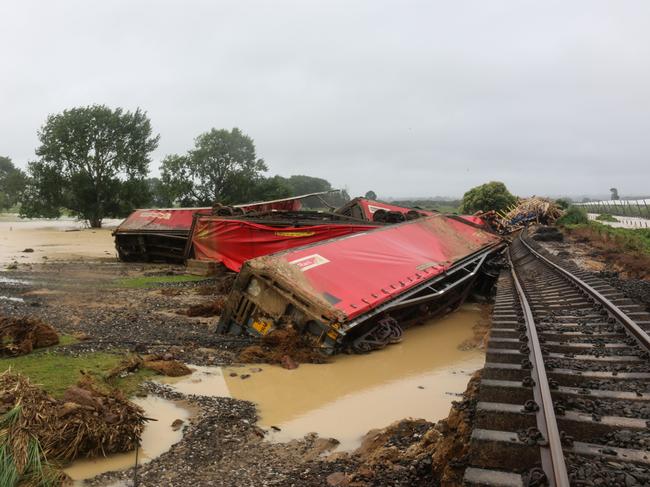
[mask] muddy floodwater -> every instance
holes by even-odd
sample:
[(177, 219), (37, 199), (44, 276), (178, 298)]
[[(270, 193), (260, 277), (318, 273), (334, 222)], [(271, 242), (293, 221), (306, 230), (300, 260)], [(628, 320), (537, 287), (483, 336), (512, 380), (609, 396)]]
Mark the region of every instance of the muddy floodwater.
[[(156, 419), (147, 423), (141, 439), (141, 447), (138, 452), (138, 463), (145, 463), (163, 453), (182, 438), (182, 429), (174, 430), (171, 425), (177, 419), (182, 419), (185, 423), (190, 416), (190, 411), (174, 402), (154, 396), (149, 396), (145, 398), (137, 398), (132, 401), (144, 409), (146, 417)], [(129, 453), (113, 454), (103, 458), (77, 460), (64, 470), (78, 485), (82, 485), (81, 480), (93, 477), (103, 472), (128, 469), (135, 464), (136, 455), (135, 450)]]
[(371, 429), (384, 427), (396, 420), (411, 417), (436, 421), (447, 416), (451, 404), (465, 389), (470, 375), (483, 366), (484, 356), (480, 351), (460, 351), (458, 346), (473, 335), (472, 327), (481, 319), (481, 308), (477, 305), (465, 305), (458, 311), (446, 317), (406, 331), (402, 342), (366, 355), (340, 355), (327, 365), (303, 364), (295, 370), (287, 370), (278, 366), (250, 365), (243, 367), (196, 367), (196, 372), (189, 377), (163, 380), (179, 391), (188, 394), (227, 396), (254, 402), (257, 406), (261, 426), (267, 428), (274, 426), (281, 431), (270, 430), (269, 439), (273, 441), (285, 441), (303, 437), (306, 433), (315, 432), (324, 437), (333, 437), (341, 442), (340, 449), (349, 450), (357, 447), (363, 435)]
[[(0, 264), (8, 264), (12, 262), (23, 263), (37, 263), (46, 260), (73, 260), (83, 258), (115, 258), (116, 253), (111, 233), (113, 227), (119, 224), (121, 220), (105, 220), (103, 229), (88, 229), (84, 223), (71, 219), (54, 219), (50, 220), (36, 219), (20, 219), (14, 215), (0, 214)], [(23, 251), (30, 248), (30, 252)]]

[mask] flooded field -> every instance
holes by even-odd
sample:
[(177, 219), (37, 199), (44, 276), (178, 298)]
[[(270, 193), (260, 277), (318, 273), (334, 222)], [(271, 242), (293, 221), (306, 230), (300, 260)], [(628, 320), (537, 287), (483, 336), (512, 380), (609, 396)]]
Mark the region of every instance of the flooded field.
[(483, 352), (458, 350), (458, 346), (473, 335), (472, 328), (481, 317), (481, 308), (475, 305), (465, 305), (462, 309), (444, 318), (407, 331), (403, 342), (366, 355), (338, 356), (329, 364), (303, 364), (296, 370), (287, 370), (278, 366), (258, 365), (224, 368), (199, 366), (192, 376), (179, 379), (163, 379), (180, 392), (188, 394), (227, 396), (250, 401), (257, 405), (261, 426), (271, 428), (269, 438), (274, 441), (286, 441), (303, 437), (306, 433), (315, 432), (322, 437), (333, 437), (341, 442), (340, 449), (351, 450), (358, 446), (362, 436), (370, 429), (383, 427), (396, 420), (407, 417), (423, 418), (433, 422), (447, 416), (452, 401), (465, 389), (470, 375), (484, 364)]
[[(34, 220), (17, 218), (17, 216), (2, 214), (0, 218), (0, 267), (12, 262), (25, 263), (35, 263), (47, 260), (71, 260), (83, 258), (113, 258), (116, 254), (111, 234), (112, 230), (121, 220), (105, 220), (103, 229), (89, 229), (81, 222), (72, 219)], [(33, 251), (24, 252), (27, 248)]]
[[(174, 430), (171, 425), (175, 420), (179, 419), (186, 422), (190, 415), (190, 411), (171, 401), (154, 396), (144, 398), (137, 398), (132, 401), (142, 407), (147, 417), (154, 420), (147, 423), (141, 439), (141, 446), (138, 452), (138, 464), (145, 463), (165, 452), (183, 436), (180, 428)], [(136, 452), (132, 451), (128, 453), (114, 454), (104, 458), (76, 460), (64, 470), (78, 485), (82, 485), (81, 480), (93, 477), (103, 472), (128, 469), (135, 464)]]

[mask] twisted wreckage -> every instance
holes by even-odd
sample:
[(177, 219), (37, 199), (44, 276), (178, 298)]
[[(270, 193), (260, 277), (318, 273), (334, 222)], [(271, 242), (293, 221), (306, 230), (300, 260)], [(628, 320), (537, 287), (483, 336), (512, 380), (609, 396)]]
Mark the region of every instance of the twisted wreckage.
[[(308, 211), (301, 208), (301, 200), (311, 195), (257, 204), (266, 206), (257, 211), (253, 204), (236, 211), (229, 207), (194, 209), (189, 224), (183, 215), (185, 232), (183, 253), (176, 246), (172, 256), (220, 262), (229, 269), (239, 273), (219, 321), (217, 331), (223, 334), (264, 336), (276, 330), (290, 327), (307, 337), (327, 354), (341, 351), (366, 352), (399, 340), (404, 328), (451, 311), (460, 305), (474, 288), (496, 278), (492, 263), (497, 260), (505, 242), (488, 228), (482, 219), (472, 216), (452, 216), (424, 210), (400, 207), (358, 197), (335, 211)], [(149, 235), (147, 252), (156, 251), (155, 236)], [(121, 230), (130, 217), (116, 232), (116, 241), (122, 235), (135, 235)], [(127, 257), (140, 254), (127, 249)], [(173, 223), (175, 215), (166, 221)], [(273, 207), (280, 203), (284, 208)]]

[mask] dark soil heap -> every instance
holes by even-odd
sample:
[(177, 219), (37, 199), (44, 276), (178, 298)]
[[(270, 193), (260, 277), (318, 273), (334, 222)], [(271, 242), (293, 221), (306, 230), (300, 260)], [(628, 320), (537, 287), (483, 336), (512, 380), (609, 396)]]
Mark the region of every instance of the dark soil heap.
[(206, 303), (193, 305), (188, 308), (184, 310), (179, 311), (178, 314), (182, 314), (191, 317), (199, 317), (197, 316), (206, 317), (217, 316), (221, 314), (223, 310), (225, 303), (225, 296), (220, 296), (212, 302)]
[(270, 333), (263, 337), (261, 345), (252, 345), (241, 351), (238, 357), (238, 361), (245, 363), (261, 363), (280, 364), (284, 367), (289, 369), (296, 368), (299, 363), (326, 363), (326, 358), (314, 344), (306, 337), (298, 332), (293, 327), (289, 326), (288, 327), (271, 331)]
[(0, 317), (0, 356), (17, 356), (31, 353), (33, 349), (41, 348), (55, 345), (59, 343), (59, 338), (57, 333), (53, 327), (39, 319), (28, 317)]

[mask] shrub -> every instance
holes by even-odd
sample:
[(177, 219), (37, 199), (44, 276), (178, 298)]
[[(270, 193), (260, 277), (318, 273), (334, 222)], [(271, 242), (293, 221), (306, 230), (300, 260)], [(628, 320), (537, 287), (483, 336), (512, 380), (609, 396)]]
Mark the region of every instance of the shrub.
[(588, 217), (586, 212), (583, 208), (576, 206), (570, 206), (564, 215), (560, 219), (556, 220), (559, 225), (570, 225), (585, 224), (589, 222)]

